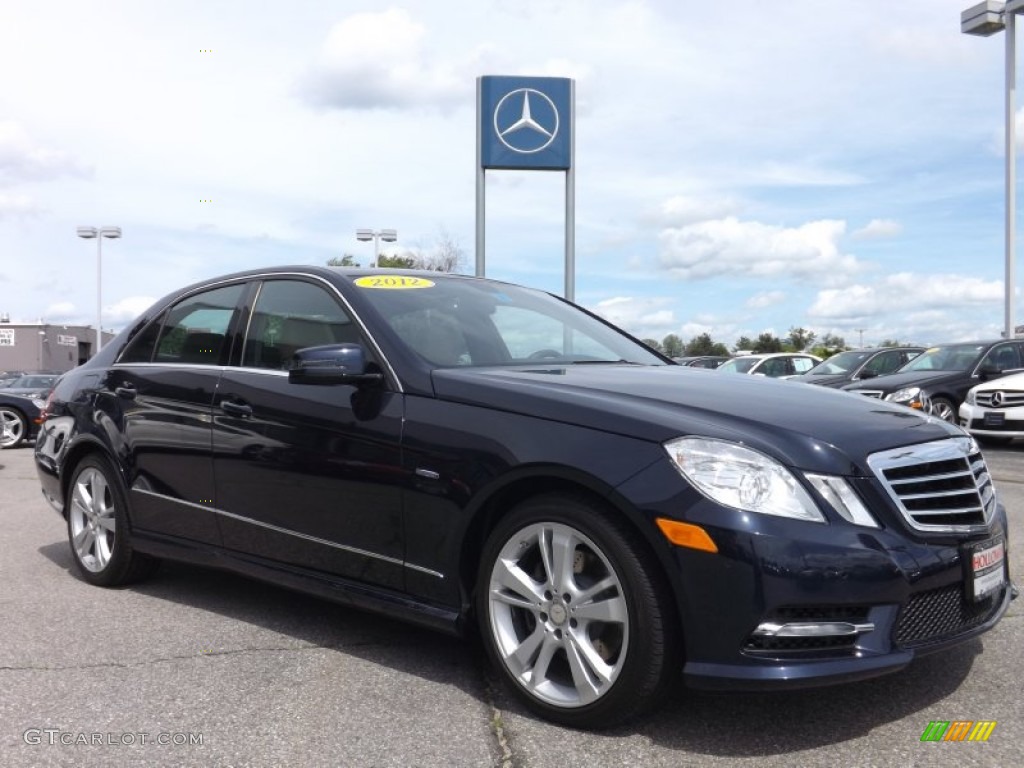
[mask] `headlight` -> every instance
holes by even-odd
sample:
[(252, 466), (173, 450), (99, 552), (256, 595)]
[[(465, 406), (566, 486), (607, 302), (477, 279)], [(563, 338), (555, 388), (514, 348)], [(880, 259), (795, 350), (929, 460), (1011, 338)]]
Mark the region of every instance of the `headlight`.
[(760, 453), (734, 443), (708, 438), (684, 437), (664, 443), (670, 457), (684, 477), (707, 497), (726, 506), (747, 511), (824, 523), (825, 519), (809, 495), (790, 471), (774, 460)]
[(46, 400), (41, 398), (32, 398), (31, 401), (39, 410), (43, 410), (46, 405)]
[(878, 524), (849, 484), (845, 479), (836, 476), (805, 474), (807, 478), (828, 503), (845, 519), (853, 524), (877, 528)]
[(976, 405), (976, 394), (973, 388), (969, 390), (966, 396), (965, 401), (968, 405)]
[(888, 401), (906, 404), (917, 401), (921, 392), (921, 387), (908, 387), (887, 395), (884, 399)]

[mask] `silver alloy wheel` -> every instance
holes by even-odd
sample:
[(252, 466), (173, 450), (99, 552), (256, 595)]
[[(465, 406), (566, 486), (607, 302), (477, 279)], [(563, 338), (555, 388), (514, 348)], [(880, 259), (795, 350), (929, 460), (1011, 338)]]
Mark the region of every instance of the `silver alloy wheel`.
[(942, 398), (938, 398), (932, 401), (930, 408), (930, 413), (934, 416), (948, 422), (956, 424), (957, 423), (955, 411), (951, 403)]
[(610, 690), (627, 658), (629, 638), (629, 616), (623, 586), (605, 555), (590, 538), (571, 526), (548, 522), (529, 525), (508, 538), (496, 559), (490, 574), (488, 599), (491, 631), (498, 653), (511, 674), (529, 694), (549, 704), (566, 708), (578, 708), (592, 703)]
[(94, 467), (87, 467), (75, 478), (69, 514), (72, 543), (78, 559), (84, 568), (95, 573), (102, 571), (108, 564), (113, 553), (116, 526), (114, 496), (103, 473)]
[(17, 411), (9, 408), (0, 408), (0, 446), (6, 448), (18, 445), (25, 436), (25, 424), (24, 420)]

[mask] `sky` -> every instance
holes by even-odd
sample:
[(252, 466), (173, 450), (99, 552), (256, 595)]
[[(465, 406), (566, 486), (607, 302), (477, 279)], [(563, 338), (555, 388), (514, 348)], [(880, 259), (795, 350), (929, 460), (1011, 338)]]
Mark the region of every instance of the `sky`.
[[(893, 340), (923, 344), (998, 337), (1004, 325), (1004, 33), (985, 39), (960, 33), (960, 14), (970, 0), (860, 0), (856, 2), (732, 0), (409, 0), (396, 2), (191, 0), (0, 0), (0, 313), (15, 322), (94, 324), (97, 313), (97, 242), (76, 238), (77, 226), (121, 226), (123, 238), (102, 242), (103, 327), (120, 329), (156, 299), (189, 283), (243, 269), (283, 264), (320, 264), (349, 253), (364, 265), (373, 260), (373, 244), (355, 240), (356, 228), (396, 228), (398, 242), (380, 244), (383, 253), (429, 252), (447, 237), (466, 252), (460, 272), (474, 272), (476, 181), (476, 79), (483, 75), (572, 77), (576, 92), (575, 300), (642, 338), (710, 336), (726, 344), (767, 332), (784, 338), (793, 326), (843, 337), (851, 347)], [(564, 283), (565, 173), (491, 170), (486, 173), (486, 275), (562, 294)], [(1024, 112), (1018, 112), (1017, 137), (1024, 137)]]

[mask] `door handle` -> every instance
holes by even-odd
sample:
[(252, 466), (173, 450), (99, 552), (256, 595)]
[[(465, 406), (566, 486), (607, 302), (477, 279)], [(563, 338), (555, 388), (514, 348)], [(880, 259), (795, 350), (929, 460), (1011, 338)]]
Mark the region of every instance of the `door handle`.
[(122, 385), (115, 388), (115, 393), (121, 398), (129, 400), (134, 400), (137, 395), (137, 389), (129, 384), (124, 382)]
[(221, 408), (226, 414), (240, 418), (250, 418), (253, 412), (251, 406), (243, 402), (236, 402), (228, 400), (223, 400), (220, 404)]

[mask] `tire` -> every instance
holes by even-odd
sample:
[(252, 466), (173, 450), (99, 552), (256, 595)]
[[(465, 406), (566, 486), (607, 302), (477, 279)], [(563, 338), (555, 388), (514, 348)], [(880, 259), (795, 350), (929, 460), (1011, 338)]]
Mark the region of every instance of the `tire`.
[(596, 729), (620, 724), (655, 706), (678, 678), (681, 659), (673, 609), (664, 580), (644, 567), (643, 547), (638, 535), (625, 523), (583, 497), (551, 493), (520, 504), (498, 523), (484, 546), (476, 594), (477, 617), (485, 650), (494, 668), (531, 710), (550, 720), (573, 727)]
[(113, 587), (128, 584), (152, 575), (159, 563), (155, 558), (135, 552), (132, 546), (128, 521), (126, 496), (121, 480), (108, 461), (94, 454), (85, 458), (76, 467), (70, 483), (67, 510), (68, 537), (74, 564), (79, 575), (86, 581), (96, 586)]
[(942, 397), (931, 398), (930, 414), (955, 425), (958, 424), (957, 413), (957, 409), (949, 399)]
[(0, 406), (0, 449), (12, 448), (17, 446), (28, 436), (28, 422), (24, 415), (14, 407), (6, 406)]

